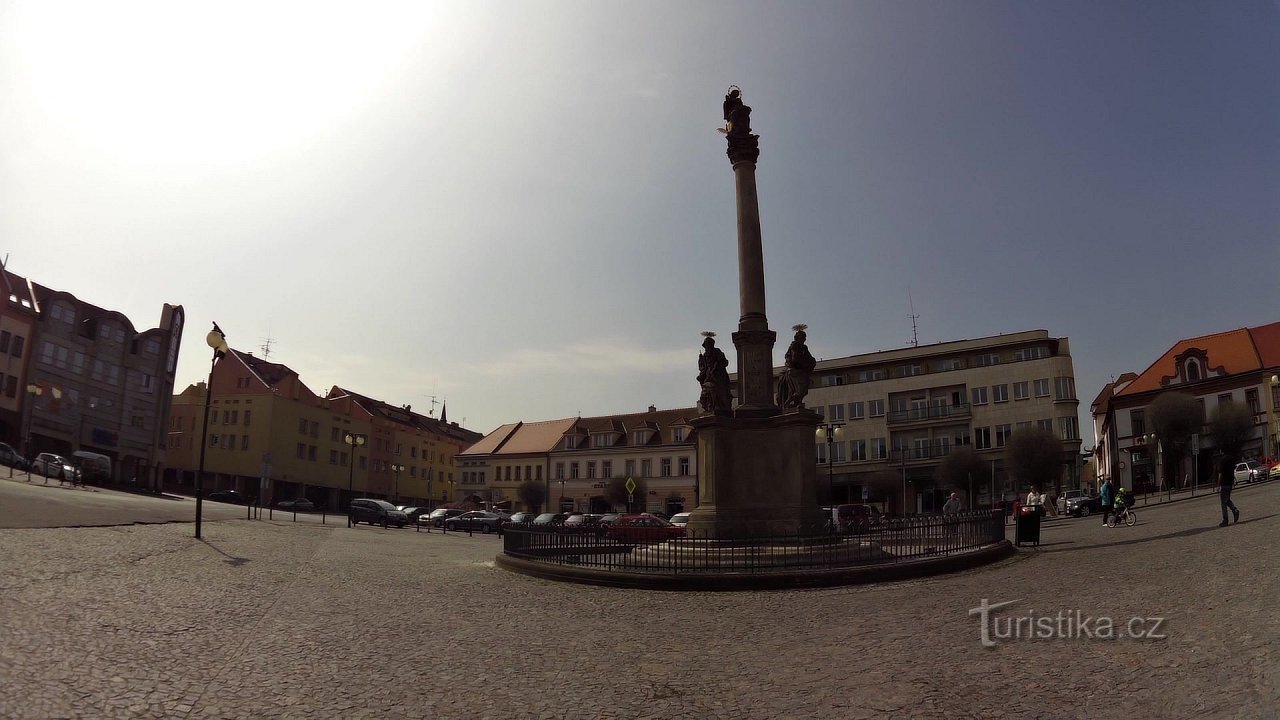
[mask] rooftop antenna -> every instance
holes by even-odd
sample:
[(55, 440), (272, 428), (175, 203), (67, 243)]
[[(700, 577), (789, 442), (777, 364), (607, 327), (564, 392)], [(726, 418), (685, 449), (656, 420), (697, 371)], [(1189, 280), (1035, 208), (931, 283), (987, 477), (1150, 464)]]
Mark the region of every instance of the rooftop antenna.
[(275, 342), (273, 338), (269, 334), (267, 338), (262, 338), (262, 344), (260, 348), (264, 358), (269, 358), (272, 351), (272, 347)]
[(919, 315), (915, 314), (913, 300), (909, 289), (910, 318), (912, 325), (912, 339), (911, 343), (912, 347), (918, 347), (918, 341), (917, 322)]

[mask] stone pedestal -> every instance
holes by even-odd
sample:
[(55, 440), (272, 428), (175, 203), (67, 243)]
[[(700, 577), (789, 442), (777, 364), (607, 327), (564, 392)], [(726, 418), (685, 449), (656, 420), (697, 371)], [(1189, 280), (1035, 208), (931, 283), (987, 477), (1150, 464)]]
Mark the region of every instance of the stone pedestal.
[(699, 507), (691, 512), (688, 528), (690, 537), (729, 540), (775, 535), (819, 533), (825, 520), (819, 507), (816, 484), (815, 431), (821, 417), (806, 408), (766, 417), (720, 416), (708, 415), (690, 420), (697, 433), (698, 455)]

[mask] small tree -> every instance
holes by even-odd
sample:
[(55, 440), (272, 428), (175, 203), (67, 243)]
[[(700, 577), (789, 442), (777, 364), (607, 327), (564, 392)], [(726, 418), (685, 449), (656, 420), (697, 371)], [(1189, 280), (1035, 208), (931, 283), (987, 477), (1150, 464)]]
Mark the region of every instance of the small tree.
[[(1166, 392), (1157, 397), (1148, 408), (1152, 428), (1159, 440), (1159, 449), (1164, 453), (1164, 468), (1166, 487), (1171, 489), (1176, 483), (1177, 470), (1188, 452), (1191, 436), (1200, 430), (1204, 420), (1200, 404), (1192, 395), (1182, 392)], [(1174, 477), (1169, 476), (1168, 467), (1175, 468)]]
[(526, 480), (517, 487), (517, 494), (522, 503), (533, 512), (539, 512), (546, 496), (545, 490), (542, 483), (532, 480)]
[(935, 481), (940, 487), (962, 489), (968, 497), (968, 506), (972, 508), (975, 501), (975, 489), (986, 484), (990, 476), (990, 464), (982, 460), (975, 450), (968, 446), (960, 446), (949, 453), (938, 466), (934, 473)]
[(1216, 447), (1223, 457), (1222, 464), (1233, 466), (1238, 463), (1244, 447), (1252, 437), (1254, 426), (1254, 416), (1246, 406), (1233, 403), (1219, 405), (1210, 427), (1210, 433)]
[(1061, 479), (1064, 462), (1064, 453), (1061, 441), (1050, 431), (1039, 427), (1022, 429), (1013, 433), (1009, 440), (1006, 450), (1006, 461), (1010, 470), (1020, 483), (1044, 489), (1047, 483), (1053, 483), (1056, 493), (1061, 494)]
[[(629, 498), (632, 494), (628, 493), (625, 486), (627, 481), (626, 477), (615, 477), (610, 479), (605, 490), (605, 497), (615, 506), (620, 505), (632, 509), (628, 503)], [(639, 504), (644, 506), (644, 499), (647, 494), (647, 487), (643, 478), (635, 478), (635, 490), (633, 494)]]

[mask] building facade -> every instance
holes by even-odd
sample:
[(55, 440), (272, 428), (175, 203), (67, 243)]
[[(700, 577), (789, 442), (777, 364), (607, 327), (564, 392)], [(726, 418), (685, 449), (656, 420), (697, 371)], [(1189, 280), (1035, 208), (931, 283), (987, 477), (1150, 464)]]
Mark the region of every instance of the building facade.
[[(1051, 431), (1062, 441), (1064, 489), (1078, 484), (1081, 463), (1078, 409), (1073, 366), (1067, 338), (1053, 338), (1044, 329), (893, 350), (818, 361), (805, 404), (819, 413), (835, 432), (829, 445), (825, 432), (815, 442), (821, 492), (830, 502), (868, 502), (894, 513), (938, 512), (950, 491), (960, 491), (974, 507), (1013, 499), (1026, 485), (1007, 472), (1004, 454), (1010, 437), (1021, 428), (1040, 427)], [(970, 447), (990, 465), (992, 480), (965, 488), (941, 487), (933, 478), (940, 463), (957, 447)]]
[[(449, 484), (454, 478), (454, 456), (481, 436), (451, 423), (411, 412), (411, 408), (391, 405), (336, 386), (322, 397), (310, 390), (290, 367), (231, 349), (213, 368), (207, 429), (204, 434), (205, 492), (233, 489), (268, 504), (303, 497), (331, 509), (344, 509), (353, 497), (374, 497), (411, 505), (433, 505), (449, 502)], [(201, 438), (207, 386), (197, 382), (175, 397), (167, 440), (173, 469), (165, 478), (175, 489), (192, 490), (200, 463)], [(354, 446), (347, 438), (364, 440)]]
[[(1280, 322), (1184, 339), (1175, 344), (1142, 373), (1126, 373), (1104, 386), (1090, 407), (1095, 430), (1098, 482), (1108, 478), (1116, 485), (1144, 492), (1215, 483), (1216, 452), (1210, 425), (1217, 408), (1228, 403), (1242, 403), (1250, 409), (1254, 422), (1253, 434), (1244, 450), (1244, 457), (1270, 459), (1280, 456)], [(1201, 410), (1201, 430), (1193, 440), (1190, 455), (1174, 466), (1154, 437), (1149, 408), (1156, 398), (1167, 392), (1183, 392), (1198, 400)]]
[(28, 383), (28, 372), (33, 338), (38, 319), (34, 290), (28, 280), (11, 274), (0, 265), (0, 279), (3, 283), (4, 301), (0, 306), (0, 441), (7, 443), (22, 454), (26, 454), (27, 411), (43, 388)]
[[(82, 450), (112, 458), (112, 481), (158, 491), (165, 460), (165, 442), (173, 384), (184, 322), (183, 307), (164, 303), (159, 325), (139, 332), (125, 315), (81, 301), (69, 292), (54, 290), (33, 282), (27, 284), (36, 320), (31, 324), (25, 400), (24, 445), (28, 457), (44, 451), (67, 455)], [(16, 276), (7, 273), (11, 289), (21, 284)], [(10, 335), (10, 355), (15, 351), (16, 335)], [(0, 346), (5, 340), (0, 327)]]

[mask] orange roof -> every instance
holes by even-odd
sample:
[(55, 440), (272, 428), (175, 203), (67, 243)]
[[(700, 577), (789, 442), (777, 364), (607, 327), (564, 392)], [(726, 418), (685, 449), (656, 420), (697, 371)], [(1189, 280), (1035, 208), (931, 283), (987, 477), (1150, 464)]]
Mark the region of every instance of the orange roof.
[(1253, 328), (1249, 330), (1260, 359), (1263, 368), (1280, 368), (1280, 321), (1266, 325)]
[(1261, 369), (1264, 365), (1259, 357), (1259, 349), (1255, 347), (1253, 333), (1261, 331), (1266, 343), (1276, 342), (1276, 349), (1280, 349), (1280, 323), (1273, 324), (1252, 329), (1243, 328), (1179, 341), (1126, 387), (1116, 392), (1115, 396), (1128, 396), (1158, 390), (1167, 386), (1166, 381), (1180, 377), (1175, 360), (1189, 350), (1195, 349), (1204, 351), (1210, 376), (1217, 374), (1233, 375)]
[(577, 422), (578, 418), (568, 418), (559, 420), (506, 424), (492, 432), (466, 450), (462, 455), (496, 454), (508, 455), (549, 452), (560, 442), (565, 431)]

